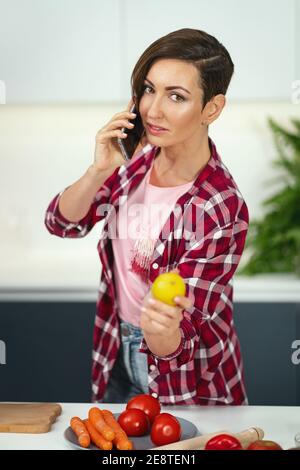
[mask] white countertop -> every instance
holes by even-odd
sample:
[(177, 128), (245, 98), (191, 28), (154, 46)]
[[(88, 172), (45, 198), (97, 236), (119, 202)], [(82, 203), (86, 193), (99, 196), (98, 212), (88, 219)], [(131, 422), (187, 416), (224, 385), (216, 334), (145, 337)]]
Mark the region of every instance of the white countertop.
[[(72, 273), (66, 273), (63, 277), (64, 271), (58, 270), (56, 277), (54, 276), (45, 283), (46, 279), (41, 275), (35, 279), (29, 278), (25, 276), (22, 280), (17, 281), (16, 279), (10, 282), (0, 282), (0, 301), (17, 302), (92, 302), (96, 303), (98, 290), (98, 282), (92, 282), (88, 283), (90, 273), (78, 270), (76, 276), (81, 275), (81, 280), (73, 279)], [(239, 276), (235, 276), (233, 283), (234, 291), (234, 302), (239, 303), (300, 303), (300, 280), (291, 275), (282, 275), (259, 275), (252, 278)]]
[[(0, 274), (0, 301), (40, 301), (55, 302), (59, 301), (96, 302), (100, 276), (101, 267), (97, 252), (93, 250), (80, 251), (80, 259), (77, 253), (70, 251), (60, 255), (41, 252), (23, 252), (14, 257), (2, 256)], [(235, 275), (233, 281), (235, 302), (277, 302), (300, 303), (300, 278), (290, 274), (265, 274), (250, 277)]]
[[(265, 433), (264, 439), (277, 441), (283, 448), (295, 447), (294, 437), (300, 430), (300, 407), (248, 406), (225, 407), (219, 406), (214, 407), (186, 406), (176, 406), (172, 407), (163, 407), (162, 411), (171, 413), (176, 416), (189, 420), (195, 424), (201, 434), (226, 430), (233, 433), (239, 432), (254, 426), (262, 428)], [(21, 450), (25, 449), (34, 450), (67, 450), (72, 448), (63, 436), (65, 430), (69, 425), (70, 418), (76, 415), (82, 418), (87, 416), (89, 408), (96, 404), (80, 404), (62, 403), (62, 413), (53, 425), (50, 432), (43, 434), (26, 434), (0, 433), (0, 449), (11, 450)], [(113, 412), (118, 413), (125, 409), (125, 404), (106, 404), (100, 406)]]

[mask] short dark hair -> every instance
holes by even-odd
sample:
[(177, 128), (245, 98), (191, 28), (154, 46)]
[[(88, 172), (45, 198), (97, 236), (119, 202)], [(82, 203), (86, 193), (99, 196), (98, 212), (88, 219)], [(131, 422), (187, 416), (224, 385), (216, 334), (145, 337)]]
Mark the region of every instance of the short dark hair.
[(202, 110), (210, 99), (219, 93), (225, 95), (234, 71), (234, 65), (226, 48), (213, 36), (203, 31), (189, 28), (184, 28), (172, 32), (158, 39), (148, 46), (138, 60), (133, 70), (131, 77), (131, 83), (132, 95), (136, 96), (137, 109), (143, 93), (145, 77), (153, 64), (160, 59), (176, 59), (191, 63), (196, 67), (199, 73), (199, 86), (203, 91)]

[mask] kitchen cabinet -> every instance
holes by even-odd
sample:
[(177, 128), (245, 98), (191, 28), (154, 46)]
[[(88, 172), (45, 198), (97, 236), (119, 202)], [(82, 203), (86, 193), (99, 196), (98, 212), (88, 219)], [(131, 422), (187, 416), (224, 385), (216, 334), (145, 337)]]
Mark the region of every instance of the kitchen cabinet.
[(39, 402), (50, 401), (68, 401), (89, 402), (91, 398), (91, 369), (92, 339), (95, 305), (91, 303), (46, 303), (40, 302), (16, 303), (0, 303), (1, 320), (0, 335), (6, 346), (6, 364), (0, 366), (0, 401), (35, 401)]
[(104, 2), (97, 0), (0, 0), (0, 78), (6, 85), (6, 104), (69, 103), (86, 103), (120, 101), (120, 82), (121, 78), (120, 61), (119, 0)]
[(235, 304), (234, 313), (235, 322), (241, 345), (244, 360), (246, 385), (250, 403), (262, 405), (300, 405), (300, 364), (293, 361), (294, 348), (292, 344), (300, 338), (300, 303), (274, 303), (270, 302), (262, 303), (241, 303)]
[[(44, 401), (89, 402), (91, 398), (91, 361), (92, 339), (95, 310), (95, 302), (82, 301), (50, 302), (4, 302), (0, 303), (1, 320), (0, 339), (6, 344), (6, 364), (0, 364), (0, 401)], [(300, 337), (300, 303), (240, 302), (234, 305), (235, 322), (241, 344), (245, 367), (246, 382), (250, 405), (300, 405), (300, 366), (292, 362), (292, 342)]]
[[(236, 100), (285, 99), (291, 100), (292, 82), (295, 78), (296, 46), (297, 42), (295, 34), (296, 24), (300, 20), (296, 18), (296, 0), (279, 0), (275, 2), (271, 0), (244, 2), (237, 0), (213, 0), (209, 2), (205, 0), (187, 1), (183, 5), (181, 0), (173, 0), (146, 2), (142, 2), (142, 9), (140, 0), (129, 0), (125, 11), (127, 27), (124, 47), (128, 55), (128, 75), (137, 58), (150, 43), (171, 31), (186, 27), (199, 29), (203, 30), (216, 37), (228, 50), (235, 65), (235, 72), (228, 91), (228, 97)], [(141, 38), (136, 45), (136, 37)]]
[(291, 100), (292, 84), (299, 76), (299, 58), (296, 52), (299, 41), (299, 7), (296, 0), (253, 0), (249, 2), (214, 0), (187, 0), (183, 5), (181, 0), (154, 0), (150, 2), (143, 0), (111, 0), (107, 2), (96, 0), (0, 0), (0, 78), (6, 86), (6, 104), (65, 103), (94, 103), (127, 102), (130, 95), (130, 78), (133, 67), (141, 54), (151, 43), (163, 35), (180, 28), (189, 27), (203, 30), (217, 37), (228, 49), (235, 65), (235, 72), (227, 96), (236, 100)]

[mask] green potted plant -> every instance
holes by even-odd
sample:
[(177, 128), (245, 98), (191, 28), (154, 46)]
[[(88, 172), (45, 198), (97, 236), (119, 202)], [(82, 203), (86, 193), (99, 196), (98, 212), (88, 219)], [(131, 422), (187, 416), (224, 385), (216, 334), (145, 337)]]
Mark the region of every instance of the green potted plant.
[(249, 229), (246, 245), (246, 253), (249, 249), (251, 254), (246, 264), (239, 270), (239, 274), (252, 275), (260, 273), (296, 273), (300, 278), (300, 119), (290, 119), (295, 129), (288, 131), (277, 124), (272, 118), (268, 118), (268, 124), (272, 131), (276, 148), (278, 152), (278, 159), (274, 161), (274, 165), (280, 169), (280, 176), (270, 181), (279, 180), (284, 183), (283, 187), (271, 197), (262, 202), (266, 212), (262, 219), (250, 220)]

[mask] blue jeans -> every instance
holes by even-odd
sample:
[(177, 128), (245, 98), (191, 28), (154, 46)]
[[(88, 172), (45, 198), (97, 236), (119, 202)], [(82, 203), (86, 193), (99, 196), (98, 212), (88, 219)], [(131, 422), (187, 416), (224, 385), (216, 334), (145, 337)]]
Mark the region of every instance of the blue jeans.
[(127, 403), (129, 399), (136, 395), (143, 393), (149, 393), (148, 384), (148, 369), (147, 354), (139, 352), (140, 343), (143, 337), (141, 329), (129, 323), (121, 321), (120, 324), (121, 340), (121, 344), (116, 361), (112, 370), (110, 379), (101, 403)]

